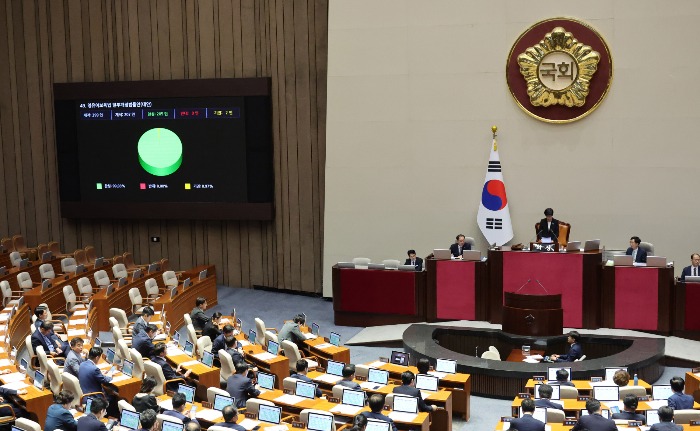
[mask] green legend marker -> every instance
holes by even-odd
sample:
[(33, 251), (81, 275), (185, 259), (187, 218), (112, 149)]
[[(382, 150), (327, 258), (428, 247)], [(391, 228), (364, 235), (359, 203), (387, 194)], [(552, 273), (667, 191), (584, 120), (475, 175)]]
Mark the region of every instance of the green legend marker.
[(139, 138), (138, 147), (139, 162), (144, 170), (153, 175), (160, 176), (167, 176), (177, 171), (182, 162), (182, 144), (179, 137), (173, 132), (164, 128), (155, 128), (147, 131)]

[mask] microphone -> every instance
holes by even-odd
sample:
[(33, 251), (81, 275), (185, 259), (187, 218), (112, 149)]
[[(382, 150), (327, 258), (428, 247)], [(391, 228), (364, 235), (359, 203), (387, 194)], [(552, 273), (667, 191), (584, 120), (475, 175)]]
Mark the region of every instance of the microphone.
[(536, 281), (542, 288), (548, 295), (550, 293), (547, 290), (537, 278)]
[(529, 247), (529, 243), (535, 242), (540, 235), (541, 234), (542, 234), (544, 230), (542, 229), (540, 229), (536, 234), (534, 238), (529, 241), (528, 245)]
[(525, 287), (525, 286), (531, 282), (531, 279), (528, 279), (521, 287), (514, 292), (515, 293), (517, 293)]

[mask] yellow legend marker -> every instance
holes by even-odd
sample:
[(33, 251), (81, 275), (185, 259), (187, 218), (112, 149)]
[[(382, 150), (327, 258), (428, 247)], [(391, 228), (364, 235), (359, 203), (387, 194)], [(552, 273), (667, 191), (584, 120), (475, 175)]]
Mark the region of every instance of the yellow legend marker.
[(191, 188), (191, 184), (189, 183), (185, 183), (185, 188), (186, 190), (190, 190)]

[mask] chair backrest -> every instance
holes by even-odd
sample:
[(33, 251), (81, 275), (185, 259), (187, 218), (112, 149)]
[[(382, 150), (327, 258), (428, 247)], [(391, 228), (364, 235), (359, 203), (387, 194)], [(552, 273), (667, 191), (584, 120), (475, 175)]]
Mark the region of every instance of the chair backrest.
[(82, 277), (78, 279), (77, 284), (79, 291), (80, 295), (91, 295), (93, 291), (93, 288), (89, 278), (87, 277)]
[(25, 241), (22, 235), (16, 235), (12, 238), (14, 249), (18, 251), (22, 251), (27, 249)]
[(279, 343), (277, 334), (276, 334), (271, 331), (267, 330), (266, 332), (265, 330), (265, 338), (268, 342), (271, 340), (275, 342)]
[(342, 399), (342, 395), (344, 390), (346, 387), (342, 385), (334, 385), (332, 388), (332, 396), (339, 399)]
[(653, 255), (654, 253), (654, 245), (651, 243), (642, 241), (639, 245), (639, 247), (645, 250), (649, 255)]
[(152, 278), (150, 278), (146, 280), (145, 284), (145, 288), (147, 296), (158, 296), (159, 294), (159, 288), (156, 280)]
[(289, 359), (289, 364), (293, 367), (295, 367), (296, 362), (302, 358), (299, 352), (298, 348), (296, 344), (288, 340), (281, 341), (281, 345), (283, 348), (285, 356)]
[(501, 360), (500, 356), (496, 353), (491, 351), (485, 351), (481, 356), (482, 359), (487, 359), (496, 360), (500, 361)]
[(122, 256), (123, 256), (124, 262), (123, 262), (126, 268), (130, 270), (138, 268), (137, 267), (134, 262), (134, 259), (132, 253), (128, 252), (124, 252)]
[(74, 406), (81, 404), (81, 399), (83, 396), (83, 394), (78, 378), (69, 373), (65, 372), (62, 374), (63, 380), (64, 389), (71, 391), (75, 396), (73, 403)]
[(156, 386), (153, 391), (154, 395), (158, 396), (164, 394), (164, 390), (165, 380), (163, 372), (161, 366), (151, 361), (144, 361), (145, 374), (152, 377), (156, 380)]
[(126, 328), (128, 325), (128, 319), (125, 311), (121, 309), (117, 308), (110, 308), (109, 312), (110, 318), (110, 324), (112, 318), (116, 320), (117, 324), (117, 327), (122, 328)]
[(357, 363), (355, 372), (356, 376), (367, 378), (368, 376), (370, 366), (368, 365), (362, 364), (358, 364)]
[(231, 395), (226, 391), (222, 389), (215, 387), (208, 387), (207, 390), (207, 400), (208, 402), (213, 404), (215, 400), (215, 395), (220, 394), (218, 395), (229, 396)]
[(362, 257), (356, 257), (358, 258), (353, 258), (352, 261), (356, 268), (365, 268), (371, 263), (371, 259)]
[(246, 401), (246, 412), (249, 413), (258, 414), (260, 405), (265, 405), (274, 406), (275, 404), (271, 401), (255, 398), (251, 398)]
[(642, 386), (624, 386), (619, 388), (619, 394), (620, 400), (623, 400), (626, 395), (632, 394), (638, 397), (645, 396), (646, 394), (646, 389)]
[(679, 409), (674, 411), (674, 424), (689, 424), (691, 420), (700, 420), (700, 410), (688, 409)]
[(230, 354), (223, 349), (218, 353), (221, 366), (220, 369), (220, 378), (221, 382), (226, 382), (229, 377), (234, 374), (235, 370), (232, 358)]
[(40, 275), (42, 279), (51, 279), (55, 278), (55, 273), (51, 264), (47, 263), (40, 265), (39, 270)]
[(212, 342), (210, 337), (208, 336), (202, 336), (197, 340), (196, 347), (197, 356), (201, 358), (205, 350), (211, 351), (212, 346)]
[(92, 246), (86, 246), (84, 249), (86, 258), (88, 262), (88, 263), (93, 264), (96, 260), (98, 256), (97, 256), (95, 248)]
[(66, 310), (70, 312), (74, 311), (76, 303), (76, 296), (73, 287), (70, 285), (65, 285), (63, 288), (63, 294), (66, 301)]
[(27, 272), (21, 272), (17, 275), (17, 279), (19, 287), (23, 290), (28, 290), (34, 288), (33, 283), (30, 274)]
[(283, 389), (286, 390), (291, 390), (293, 394), (296, 388), (296, 383), (298, 379), (290, 377), (287, 377), (283, 379)]
[(575, 387), (569, 386), (560, 385), (560, 398), (563, 399), (577, 399), (578, 395), (579, 395), (578, 391)]
[(185, 313), (184, 315), (183, 313), (184, 322), (185, 320), (185, 325), (193, 325), (193, 323), (191, 317), (189, 313)]
[(110, 283), (111, 281), (106, 271), (104, 270), (99, 270), (94, 273), (94, 279), (98, 288), (107, 287)]
[(48, 243), (49, 251), (50, 251), (55, 255), (59, 255), (61, 254), (60, 247), (59, 243), (54, 241)]
[(547, 416), (547, 423), (557, 423), (562, 424), (565, 419), (565, 414), (563, 410), (560, 410), (552, 408), (548, 408), (546, 418)]
[(387, 259), (389, 260), (384, 260), (382, 263), (384, 264), (386, 269), (398, 269), (400, 262), (399, 260), (391, 259)]
[(115, 280), (123, 277), (128, 277), (128, 272), (126, 269), (125, 265), (122, 263), (118, 263), (113, 265), (112, 269)]
[(500, 353), (496, 347), (492, 345), (490, 346), (489, 347), (489, 351), (491, 351), (499, 355), (500, 358)]
[(178, 285), (178, 279), (176, 273), (173, 271), (165, 271), (162, 275), (163, 281), (166, 287), (174, 287)]
[(474, 249), (475, 243), (475, 241), (473, 237), (465, 237), (465, 244), (470, 244), (471, 247), (469, 248)]
[(135, 348), (130, 348), (129, 351), (131, 356), (131, 360), (134, 364), (132, 372), (132, 376), (138, 378), (142, 378), (145, 371), (144, 361), (141, 354)]
[(561, 246), (566, 246), (569, 240), (570, 236), (571, 229), (571, 225), (567, 222), (559, 221), (559, 241), (558, 241)]
[(12, 266), (17, 267), (19, 267), (22, 259), (20, 252), (14, 251), (9, 255)]
[(186, 324), (186, 330), (189, 341), (193, 343), (193, 345), (197, 345), (197, 337), (196, 332), (193, 325), (192, 324), (188, 324), (187, 326)]
[[(36, 356), (36, 352), (35, 352), (31, 343), (31, 334), (25, 337), (25, 347), (27, 348), (30, 358), (34, 356)], [(34, 328), (32, 331), (33, 332)]]
[(258, 339), (255, 341), (257, 341), (262, 345), (266, 347), (267, 343), (265, 332), (266, 334), (266, 328), (265, 324), (261, 319), (256, 317), (255, 319), (255, 323), (257, 334)]
[(38, 346), (35, 348), (35, 352), (39, 362), (39, 370), (45, 377), (48, 373), (48, 359), (47, 355), (44, 350), (43, 346)]
[(120, 329), (117, 327), (112, 326), (111, 329), (111, 330), (113, 337), (115, 343), (118, 343), (119, 340), (123, 340), (123, 336)]
[(115, 255), (112, 259), (112, 263), (115, 264), (123, 263), (123, 256), (121, 255)]
[(161, 272), (162, 271), (169, 271), (171, 270), (169, 262), (170, 261), (166, 258), (162, 258), (159, 263)]
[(75, 250), (74, 255), (73, 253), (74, 258), (77, 263), (78, 264), (87, 265), (90, 263), (87, 258), (85, 251), (82, 249), (77, 249), (79, 250)]
[(118, 406), (120, 415), (122, 411), (126, 409), (126, 410), (136, 412), (136, 410), (130, 403), (123, 399), (118, 401)]
[(1, 281), (0, 282), (0, 289), (2, 293), (3, 301), (3, 306), (8, 305), (6, 304), (10, 301), (12, 294), (12, 290), (9, 281), (5, 280)]
[(309, 413), (313, 413), (321, 415), (328, 416), (331, 418), (331, 430), (334, 431), (336, 430), (336, 427), (333, 414), (328, 411), (313, 409), (305, 409), (300, 412), (300, 421), (305, 424), (308, 424), (308, 419)]
[(10, 238), (3, 238), (1, 239), (0, 240), (0, 244), (5, 250), (10, 252), (15, 251), (12, 243), (12, 239)]
[(37, 254), (39, 258), (41, 258), (43, 254), (49, 251), (49, 248), (47, 244), (39, 244), (37, 247)]
[(121, 340), (117, 340), (116, 344), (117, 352), (116, 352), (121, 359), (125, 359), (131, 361), (131, 355), (129, 349), (125, 340), (123, 339), (119, 339)]
[(134, 287), (129, 290), (129, 296), (132, 306), (132, 313), (134, 313), (135, 312), (137, 308), (143, 307), (143, 300), (139, 289), (135, 287)]
[(42, 431), (42, 428), (40, 424), (36, 422), (29, 419), (23, 418), (15, 418), (15, 426), (25, 431)]
[(50, 390), (56, 397), (62, 388), (63, 381), (59, 367), (52, 361), (47, 361), (48, 377), (50, 385)]

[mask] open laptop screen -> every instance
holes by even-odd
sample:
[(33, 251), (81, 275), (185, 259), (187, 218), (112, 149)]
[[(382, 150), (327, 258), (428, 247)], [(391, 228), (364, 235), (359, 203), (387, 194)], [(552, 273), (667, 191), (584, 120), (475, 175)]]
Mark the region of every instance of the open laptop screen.
[(276, 342), (272, 340), (269, 340), (268, 343), (268, 352), (274, 355), (277, 355), (279, 351), (279, 344)]
[(133, 362), (128, 360), (124, 360), (123, 363), (122, 372), (123, 374), (129, 376), (127, 377), (132, 377), (133, 375)]
[(673, 390), (671, 389), (671, 385), (652, 385), (652, 400), (666, 400), (673, 394)]
[(312, 332), (313, 334), (318, 336), (320, 332), (320, 326), (314, 322), (313, 324), (312, 322)]
[(281, 419), (282, 408), (280, 407), (261, 404), (259, 407), (258, 418), (261, 422), (262, 421), (275, 424), (279, 424)]
[(39, 389), (42, 390), (43, 388), (44, 376), (45, 378), (44, 374), (37, 370), (36, 370), (34, 374), (34, 386)]
[(329, 337), (329, 341), (331, 345), (332, 344), (336, 346), (340, 346), (340, 338), (341, 340), (340, 334), (334, 333), (336, 332), (331, 332)]
[(593, 389), (593, 397), (599, 401), (603, 402), (606, 401), (619, 401), (619, 386), (595, 386)]
[(307, 429), (311, 431), (331, 431), (333, 428), (334, 416), (331, 414), (322, 414), (313, 412), (309, 412), (308, 415)]
[(447, 359), (437, 359), (436, 362), (435, 371), (440, 372), (452, 374), (456, 373), (456, 366), (457, 364), (455, 360)]
[(251, 344), (255, 344), (256, 342), (256, 333), (254, 330), (250, 329), (248, 335), (248, 340)]
[(316, 386), (314, 383), (306, 382), (298, 380), (296, 383), (296, 387), (295, 394), (302, 397), (311, 399), (315, 399)]
[(418, 414), (418, 398), (409, 396), (395, 395), (393, 403), (393, 410), (398, 412), (413, 413)]
[(214, 355), (209, 351), (205, 350), (202, 355), (202, 357), (201, 362), (205, 365), (209, 367), (213, 367), (213, 363)]
[(171, 421), (165, 420), (163, 420), (162, 423), (161, 431), (183, 431), (184, 427), (185, 426), (181, 423), (176, 423)]
[(272, 390), (274, 389), (275, 375), (269, 374), (262, 372), (258, 372), (258, 382), (259, 386), (265, 389)]
[(225, 407), (229, 405), (233, 405), (234, 401), (235, 401), (233, 397), (225, 396), (221, 394), (215, 394), (215, 396), (213, 408), (216, 410), (220, 411)]
[(108, 348), (105, 357), (105, 359), (108, 363), (113, 364), (115, 356), (115, 350)]
[(368, 377), (367, 379), (369, 382), (376, 383), (383, 385), (388, 385), (389, 372), (385, 370), (382, 370), (374, 368), (369, 368), (368, 373)]
[(186, 341), (185, 342), (185, 346), (184, 351), (187, 355), (192, 356), (194, 348), (194, 346), (192, 342), (188, 340)]
[(133, 411), (127, 410), (128, 409), (123, 409), (121, 414), (120, 425), (123, 427), (133, 430), (139, 429), (139, 414)]
[(331, 360), (328, 360), (327, 365), (327, 374), (330, 374), (338, 376), (342, 376), (342, 371), (345, 365), (343, 362), (339, 362)]
[(409, 353), (397, 351), (392, 351), (390, 359), (390, 362), (397, 365), (407, 366), (409, 365), (410, 355)]
[(627, 368), (621, 367), (606, 367), (605, 370), (605, 380), (608, 381), (612, 381), (615, 373), (620, 370), (625, 371), (627, 371)]
[(364, 407), (364, 399), (365, 395), (363, 391), (359, 390), (352, 390), (347, 388), (343, 390), (342, 397), (342, 404), (351, 405), (359, 407)]
[(438, 391), (438, 380), (439, 380), (436, 376), (421, 374), (416, 375), (415, 387), (421, 390), (432, 391)]
[(660, 422), (659, 416), (658, 414), (658, 410), (650, 409), (651, 410), (646, 410), (646, 426), (650, 427)]
[(180, 383), (178, 387), (178, 393), (181, 393), (185, 395), (186, 401), (190, 403), (194, 401), (195, 389), (193, 386), (191, 386)]
[(390, 426), (389, 422), (388, 422), (377, 420), (368, 419), (367, 424), (365, 431), (390, 431)]

